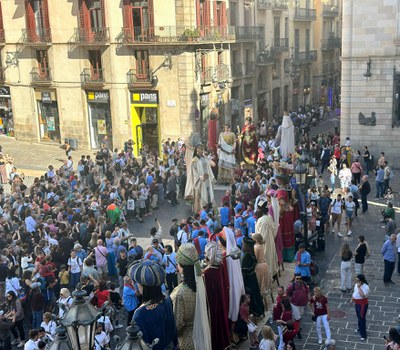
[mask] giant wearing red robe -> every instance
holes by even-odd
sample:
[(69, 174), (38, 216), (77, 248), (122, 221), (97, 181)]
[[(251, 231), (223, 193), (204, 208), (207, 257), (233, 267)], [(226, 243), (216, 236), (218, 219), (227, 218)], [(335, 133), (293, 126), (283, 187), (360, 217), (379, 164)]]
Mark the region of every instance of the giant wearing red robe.
[(241, 156), (243, 161), (247, 164), (251, 164), (253, 165), (257, 163), (258, 157), (258, 142), (256, 133), (256, 129), (252, 123), (252, 119), (248, 116), (245, 120), (245, 124), (242, 129), (241, 136)]

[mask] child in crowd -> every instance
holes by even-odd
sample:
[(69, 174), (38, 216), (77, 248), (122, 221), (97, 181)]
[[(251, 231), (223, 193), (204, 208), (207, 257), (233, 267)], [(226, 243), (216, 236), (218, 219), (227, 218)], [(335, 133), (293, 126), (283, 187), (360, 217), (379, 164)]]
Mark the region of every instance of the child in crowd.
[(60, 288), (68, 288), (69, 284), (69, 273), (65, 264), (60, 266), (60, 271), (58, 275), (58, 278), (60, 282)]

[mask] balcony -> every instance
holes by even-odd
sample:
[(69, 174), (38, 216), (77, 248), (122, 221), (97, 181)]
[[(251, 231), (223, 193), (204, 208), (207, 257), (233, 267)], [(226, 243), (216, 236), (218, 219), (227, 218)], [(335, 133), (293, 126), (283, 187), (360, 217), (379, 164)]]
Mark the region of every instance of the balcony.
[(104, 75), (104, 70), (100, 68), (96, 69), (90, 68), (85, 68), (81, 73), (80, 78), (81, 76), (81, 83), (83, 87), (101, 87), (105, 84)]
[(258, 0), (257, 3), (257, 8), (261, 10), (265, 10), (270, 8), (271, 6), (271, 2), (268, 0)]
[(332, 50), (336, 49), (341, 48), (341, 38), (339, 37), (330, 36), (329, 38), (325, 39), (323, 39), (322, 46), (322, 50)]
[(241, 78), (243, 75), (242, 63), (234, 63), (236, 64), (231, 64), (232, 74), (233, 77), (236, 78)]
[(0, 45), (4, 45), (5, 43), (5, 33), (4, 29), (0, 29)]
[(229, 42), (235, 42), (235, 34), (234, 27), (223, 26), (219, 26), (200, 28), (190, 28), (182, 26), (159, 26), (161, 27), (149, 28), (136, 27), (132, 28), (122, 28), (120, 34), (116, 37), (116, 41), (121, 45), (166, 45), (174, 45), (181, 44), (186, 45), (190, 44), (197, 45), (207, 43), (231, 41)]
[(273, 50), (276, 51), (285, 51), (289, 49), (289, 39), (287, 38), (274, 38)]
[(323, 74), (324, 76), (334, 74), (335, 72), (335, 64), (332, 62), (328, 62), (323, 64)]
[(295, 63), (299, 64), (312, 63), (312, 62), (317, 60), (317, 51), (315, 50), (310, 50), (312, 51), (299, 52), (295, 52), (294, 58), (293, 59)]
[(247, 26), (238, 26), (240, 27), (235, 27), (236, 40), (239, 41), (251, 41), (263, 39), (264, 35), (264, 27), (262, 26), (249, 27)]
[(35, 68), (34, 67), (30, 73), (31, 81), (32, 86), (33, 85), (42, 86), (48, 86), (52, 84), (52, 80), (51, 69), (47, 68), (43, 70), (36, 67)]
[(153, 87), (153, 82), (152, 78), (153, 78), (152, 72), (148, 69), (143, 71), (143, 69), (140, 70), (136, 69), (130, 69), (127, 74), (127, 79), (128, 87), (129, 89), (142, 88), (149, 88)]
[(255, 72), (255, 62), (253, 61), (247, 61), (245, 64), (245, 75), (253, 75)]
[(47, 28), (37, 28), (36, 30), (26, 29), (22, 29), (22, 36), (20, 40), (21, 43), (25, 45), (34, 46), (46, 46), (51, 45), (51, 29)]
[(323, 8), (323, 17), (335, 18), (336, 17), (339, 15), (339, 10), (337, 6), (333, 5), (324, 5)]
[(205, 68), (201, 73), (201, 84), (203, 85), (212, 83), (225, 82), (231, 79), (229, 66), (221, 63), (215, 66), (211, 66), (205, 67)]
[(305, 8), (296, 8), (295, 11), (294, 21), (312, 21), (316, 20), (316, 11), (315, 9)]
[(69, 41), (70, 44), (81, 45), (90, 45), (97, 46), (106, 45), (110, 42), (109, 27), (100, 27), (98, 28), (76, 28), (73, 37)]
[(273, 53), (273, 50), (260, 49), (257, 54), (256, 61), (256, 65), (259, 66), (265, 66), (270, 65), (275, 63), (275, 57)]

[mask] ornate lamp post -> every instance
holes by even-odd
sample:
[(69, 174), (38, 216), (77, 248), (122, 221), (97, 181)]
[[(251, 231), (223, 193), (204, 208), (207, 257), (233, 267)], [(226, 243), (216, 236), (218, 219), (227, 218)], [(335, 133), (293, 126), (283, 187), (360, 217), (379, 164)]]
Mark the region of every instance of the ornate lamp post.
[(68, 338), (67, 331), (64, 326), (60, 326), (56, 328), (56, 335), (55, 339), (51, 345), (50, 344), (49, 350), (73, 350), (72, 344), (71, 343)]
[(126, 331), (127, 335), (124, 341), (119, 345), (118, 344), (116, 350), (139, 350), (152, 349), (157, 343), (158, 345), (159, 340), (158, 338), (154, 339), (151, 345), (149, 346), (148, 346), (141, 340), (142, 334), (139, 329), (135, 324), (130, 325), (132, 326), (127, 327)]
[(71, 343), (74, 350), (90, 350), (94, 347), (95, 324), (100, 315), (99, 311), (87, 300), (85, 300), (86, 291), (81, 290), (77, 290), (72, 293), (74, 300), (72, 305), (61, 321), (61, 323), (66, 329)]
[(311, 182), (315, 176), (315, 162), (309, 158), (308, 154), (306, 150), (302, 150), (302, 154), (295, 169), (295, 177), (301, 193), (301, 214), (303, 219), (304, 231), (304, 242), (307, 249), (309, 244), (308, 241), (308, 232), (307, 209), (307, 193), (309, 189)]

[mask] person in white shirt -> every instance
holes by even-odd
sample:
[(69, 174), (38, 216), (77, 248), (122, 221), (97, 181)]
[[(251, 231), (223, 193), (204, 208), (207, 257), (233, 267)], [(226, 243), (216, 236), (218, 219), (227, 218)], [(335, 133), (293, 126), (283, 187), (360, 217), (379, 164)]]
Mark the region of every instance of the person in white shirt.
[(40, 326), (43, 328), (46, 333), (46, 336), (51, 340), (49, 341), (53, 341), (55, 337), (55, 331), (57, 326), (56, 322), (52, 320), (52, 315), (50, 312), (46, 312), (43, 316), (43, 321)]
[(370, 289), (364, 275), (359, 273), (356, 277), (356, 285), (355, 283), (352, 299), (355, 305), (355, 309), (358, 321), (358, 331), (362, 341), (366, 339), (367, 335), (366, 328), (366, 317), (368, 309), (368, 297)]
[(61, 318), (64, 316), (65, 312), (63, 309), (62, 305), (64, 305), (65, 306), (67, 310), (71, 307), (73, 302), (73, 298), (70, 295), (70, 293), (68, 289), (66, 288), (62, 288), (60, 291), (60, 297), (57, 301), (58, 304), (62, 304), (59, 307), (59, 315), (57, 315)]
[(73, 288), (79, 283), (80, 279), (81, 273), (83, 266), (82, 260), (78, 257), (76, 255), (76, 251), (72, 249), (70, 258), (69, 258), (67, 263), (69, 267), (68, 270), (70, 273), (70, 286)]
[(351, 194), (349, 194), (345, 203), (345, 209), (347, 225), (347, 231), (348, 229), (347, 235), (351, 237), (352, 231), (351, 232), (352, 227), (352, 223), (355, 215), (355, 203), (353, 200), (353, 195)]
[(332, 233), (336, 232), (335, 231), (334, 226), (336, 222), (337, 225), (337, 235), (342, 238), (342, 234), (340, 232), (340, 227), (342, 216), (342, 204), (343, 206), (342, 199), (342, 195), (338, 194), (336, 199), (333, 199), (329, 207), (328, 212), (331, 216), (331, 221)]
[(25, 343), (24, 348), (24, 350), (38, 350), (38, 337), (39, 335), (38, 330), (30, 330), (29, 333), (29, 340)]
[(104, 350), (104, 348), (109, 348), (109, 344), (110, 340), (106, 333), (103, 330), (103, 325), (99, 323), (98, 322), (96, 329), (94, 345), (95, 345), (95, 350)]
[(110, 319), (109, 316), (102, 315), (96, 322), (102, 326), (102, 331), (103, 329), (108, 336), (114, 329), (113, 327)]

